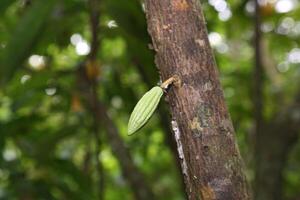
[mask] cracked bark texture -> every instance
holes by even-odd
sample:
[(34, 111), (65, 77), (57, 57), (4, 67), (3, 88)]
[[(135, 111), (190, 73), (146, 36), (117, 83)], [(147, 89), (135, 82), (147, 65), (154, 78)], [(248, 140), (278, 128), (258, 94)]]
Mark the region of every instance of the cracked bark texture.
[(145, 8), (148, 26), (148, 31), (152, 39), (154, 49), (156, 53), (155, 61), (161, 75), (161, 79), (164, 80), (176, 74), (180, 77), (181, 83), (180, 87), (171, 87), (166, 97), (169, 101), (169, 105), (172, 116), (172, 124), (174, 135), (176, 140), (187, 192), (189, 200), (211, 200), (215, 199), (230, 200), (244, 200), (251, 199), (245, 176), (243, 172), (242, 161), (235, 139), (233, 126), (225, 104), (222, 90), (219, 82), (217, 69), (209, 43), (203, 15), (198, 0), (145, 0)]

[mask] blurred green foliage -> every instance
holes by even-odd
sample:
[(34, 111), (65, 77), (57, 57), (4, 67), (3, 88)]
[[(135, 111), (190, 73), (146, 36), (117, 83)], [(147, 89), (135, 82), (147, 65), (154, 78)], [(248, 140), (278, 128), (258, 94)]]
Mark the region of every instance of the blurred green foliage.
[[(85, 60), (90, 48), (91, 35), (87, 0), (65, 0), (61, 1), (51, 0), (0, 0), (0, 78), (2, 84), (0, 90), (0, 164), (0, 199), (96, 199), (97, 189), (96, 165), (94, 160), (90, 161), (90, 171), (83, 170), (87, 149), (95, 150), (95, 139), (91, 136), (92, 116), (76, 87), (76, 69)], [(152, 86), (158, 83), (159, 77), (155, 67), (153, 53), (148, 47), (150, 40), (147, 32), (142, 3), (137, 0), (126, 1), (114, 0), (101, 0), (101, 13), (99, 33), (101, 44), (97, 57), (99, 62), (98, 89), (99, 98), (104, 102), (126, 145), (130, 150), (136, 164), (145, 175), (146, 182), (150, 185), (158, 199), (183, 199), (184, 195), (180, 187), (180, 179), (170, 149), (165, 143), (165, 134), (160, 126), (158, 117), (154, 116), (138, 136), (128, 138), (126, 134), (128, 117), (138, 98)], [(202, 2), (209, 32), (209, 38), (215, 53), (227, 102), (235, 127), (240, 148), (247, 166), (247, 176), (253, 181), (253, 144), (251, 139), (253, 134), (252, 73), (254, 64), (253, 51), (253, 1), (228, 0), (225, 8), (220, 8), (214, 0)], [(266, 70), (267, 82), (265, 90), (266, 106), (264, 115), (268, 121), (283, 107), (289, 104), (299, 88), (300, 68), (300, 6), (295, 0), (291, 10), (283, 12), (278, 6), (278, 1), (262, 4), (263, 58)], [(104, 165), (105, 189), (105, 200), (132, 199), (132, 190), (124, 179), (119, 165), (105, 137), (100, 137), (104, 142), (99, 158)], [(284, 173), (284, 196), (291, 198), (299, 196), (300, 180), (300, 144), (293, 149)], [(101, 134), (106, 130), (100, 127)]]

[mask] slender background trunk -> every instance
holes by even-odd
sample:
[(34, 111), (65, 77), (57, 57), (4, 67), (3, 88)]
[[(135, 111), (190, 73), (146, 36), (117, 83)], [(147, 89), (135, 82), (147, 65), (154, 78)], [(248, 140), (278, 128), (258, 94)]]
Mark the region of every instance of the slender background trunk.
[[(91, 105), (97, 105), (97, 107), (93, 109), (94, 115), (97, 120), (97, 126), (103, 125), (105, 135), (114, 155), (120, 164), (120, 168), (125, 179), (129, 184), (134, 196), (134, 199), (139, 200), (151, 200), (155, 199), (154, 195), (150, 187), (146, 183), (146, 178), (135, 165), (129, 151), (126, 147), (120, 135), (116, 126), (110, 117), (108, 116), (106, 106), (99, 100), (97, 93), (92, 95), (83, 89), (81, 89), (82, 95), (87, 98), (87, 102)], [(88, 88), (87, 85), (91, 84), (87, 77), (85, 73), (84, 65), (79, 67), (78, 74), (78, 82), (80, 88)]]
[[(283, 171), (286, 166), (288, 156), (292, 148), (296, 143), (298, 138), (299, 126), (296, 126), (298, 119), (292, 119), (293, 112), (298, 112), (299, 106), (298, 104), (299, 100), (297, 96), (290, 106), (285, 107), (273, 116), (276, 116), (267, 123), (263, 116), (264, 106), (264, 101), (263, 94), (264, 86), (265, 68), (269, 66), (264, 66), (263, 59), (264, 54), (263, 50), (261, 26), (262, 17), (261, 15), (259, 1), (255, 0), (255, 10), (254, 23), (255, 27), (254, 48), (255, 52), (254, 81), (254, 97), (253, 102), (254, 106), (255, 126), (255, 146), (254, 152), (255, 164), (254, 168), (255, 172), (254, 189), (254, 196), (255, 200), (280, 200), (284, 199), (282, 192), (283, 192)], [(278, 104), (283, 103), (279, 101)]]
[(253, 80), (254, 80), (254, 101), (255, 129), (255, 134), (257, 138), (259, 137), (261, 132), (262, 132), (264, 120), (263, 119), (263, 99), (264, 77), (264, 70), (262, 60), (262, 41), (261, 36), (262, 38), (261, 29), (261, 16), (259, 4), (258, 0), (255, 0), (255, 12), (254, 23), (255, 27), (254, 42), (255, 57), (254, 76)]
[(182, 172), (184, 175), (186, 190), (189, 200), (209, 200), (213, 199), (232, 200), (250, 199), (249, 191), (245, 176), (242, 170), (242, 161), (235, 141), (233, 128), (225, 103), (222, 90), (219, 81), (215, 63), (211, 49), (209, 45), (205, 23), (200, 6), (199, 1), (195, 0), (146, 0), (145, 4), (148, 26), (148, 30), (152, 38), (154, 50), (156, 51), (156, 63), (160, 71), (162, 80), (165, 80), (174, 75), (178, 75), (181, 82), (177, 87), (171, 87), (167, 95), (172, 115), (172, 125), (175, 138), (177, 142), (177, 148), (181, 162)]
[(151, 190), (146, 183), (145, 178), (140, 171), (134, 164), (133, 160), (129, 152), (121, 138), (116, 126), (107, 114), (106, 107), (100, 102), (98, 102), (99, 110), (97, 111), (99, 118), (106, 130), (106, 134), (108, 141), (111, 146), (112, 151), (118, 160), (122, 170), (123, 175), (128, 182), (132, 190), (136, 200), (151, 200), (155, 199), (153, 194)]
[(273, 119), (269, 122), (265, 124), (264, 128), (256, 142), (256, 155), (255, 153), (256, 161), (255, 170), (256, 174), (254, 183), (255, 185), (255, 200), (262, 200), (271, 199), (274, 200), (281, 200), (285, 199), (283, 192), (283, 185), (284, 181), (283, 176), (283, 172), (287, 164), (289, 154), (298, 140), (300, 131), (300, 117), (294, 117), (299, 115), (296, 113), (300, 113), (300, 91), (294, 101), (288, 106), (282, 108), (279, 112), (275, 114)]
[(98, 185), (97, 189), (98, 199), (101, 200), (105, 198), (104, 177), (104, 173), (103, 166), (99, 158), (102, 146), (103, 137), (100, 137), (100, 132), (99, 128), (101, 124), (105, 129), (104, 133), (115, 157), (117, 158), (123, 175), (133, 192), (134, 199), (139, 200), (151, 200), (155, 199), (154, 195), (152, 191), (145, 182), (145, 178), (143, 175), (135, 165), (129, 151), (126, 147), (120, 135), (116, 126), (110, 117), (108, 116), (106, 107), (100, 100), (98, 96), (98, 74), (100, 66), (97, 61), (97, 56), (98, 50), (101, 44), (101, 38), (99, 38), (100, 31), (99, 27), (99, 23), (101, 15), (100, 9), (101, 1), (97, 0), (89, 0), (90, 16), (90, 23), (92, 39), (91, 44), (91, 51), (86, 60), (83, 64), (79, 65), (77, 72), (77, 87), (82, 92), (82, 96), (86, 97), (86, 101), (93, 117), (93, 128), (96, 145), (95, 153), (95, 157), (98, 179)]

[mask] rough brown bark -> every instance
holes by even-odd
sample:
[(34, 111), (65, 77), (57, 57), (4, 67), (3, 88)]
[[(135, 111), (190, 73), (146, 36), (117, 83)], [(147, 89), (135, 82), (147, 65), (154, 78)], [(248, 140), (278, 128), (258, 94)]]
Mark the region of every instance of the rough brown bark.
[(235, 141), (233, 128), (225, 103), (221, 87), (218, 79), (218, 75), (212, 52), (208, 41), (204, 18), (198, 0), (146, 0), (145, 3), (148, 26), (148, 30), (152, 38), (154, 50), (156, 51), (156, 63), (161, 73), (162, 81), (174, 75), (178, 75), (181, 81), (181, 85), (177, 87), (171, 87), (167, 95), (170, 104), (170, 108), (172, 115), (172, 124), (185, 181), (186, 187), (186, 191), (190, 200), (209, 200), (213, 199), (232, 200), (244, 200), (251, 199), (245, 177), (242, 170), (242, 161)]

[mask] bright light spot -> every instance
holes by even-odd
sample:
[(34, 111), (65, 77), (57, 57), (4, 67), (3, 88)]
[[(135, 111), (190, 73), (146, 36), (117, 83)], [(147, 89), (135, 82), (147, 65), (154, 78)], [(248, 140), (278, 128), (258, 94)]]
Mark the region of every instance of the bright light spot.
[(288, 29), (286, 29), (282, 26), (279, 26), (278, 28), (277, 26), (276, 33), (283, 35), (287, 35), (288, 33)]
[(88, 55), (90, 51), (90, 47), (88, 43), (85, 41), (81, 41), (77, 43), (76, 46), (76, 53), (79, 55)]
[(62, 159), (66, 160), (70, 158), (72, 154), (71, 149), (65, 148), (59, 153), (59, 157)]
[(295, 24), (295, 23), (294, 19), (290, 17), (287, 17), (283, 19), (281, 23), (281, 27), (282, 26), (287, 29), (291, 29)]
[(118, 96), (114, 96), (111, 101), (111, 103), (113, 107), (118, 109), (121, 108), (121, 107), (123, 103), (122, 99)]
[(288, 71), (289, 67), (289, 64), (287, 62), (283, 62), (277, 65), (277, 67), (278, 71), (283, 73)]
[(291, 36), (292, 36), (296, 37), (300, 35), (300, 21), (298, 21), (298, 23), (297, 21), (291, 31)]
[(115, 20), (110, 20), (107, 24), (108, 28), (110, 28), (110, 29), (118, 27), (118, 26)]
[(145, 12), (145, 4), (143, 3), (141, 4), (143, 12)]
[(276, 2), (275, 6), (275, 10), (279, 13), (286, 13), (290, 11), (294, 8), (294, 2), (291, 0), (280, 0)]
[(45, 92), (48, 96), (53, 96), (56, 92), (56, 88), (47, 88), (46, 87)]
[(31, 66), (32, 69), (36, 70), (40, 70), (44, 68), (45, 66), (45, 58), (43, 56), (37, 55), (33, 55), (31, 56), (30, 56), (28, 61), (30, 66)]
[(21, 84), (25, 84), (31, 77), (32, 76), (25, 74), (27, 75), (23, 75), (20, 80)]
[(76, 33), (72, 35), (70, 39), (71, 43), (75, 46), (80, 42), (82, 42), (82, 40), (83, 40), (81, 35), (77, 33)]
[(298, 30), (296, 31), (299, 32), (300, 32), (300, 21), (298, 21), (295, 26), (294, 29)]
[(261, 31), (266, 33), (272, 31), (274, 27), (273, 28), (273, 24), (265, 22), (265, 24), (264, 22), (261, 26)]
[(255, 6), (254, 1), (249, 1), (246, 3), (246, 7), (245, 7), (247, 12), (252, 14), (253, 13), (255, 12)]
[(227, 44), (225, 43), (224, 42), (220, 34), (216, 32), (212, 32), (208, 34), (209, 41), (211, 46), (217, 50), (218, 52), (223, 54), (224, 53), (228, 52), (229, 48)]
[(295, 25), (295, 23), (294, 19), (290, 17), (287, 17), (283, 19), (278, 27), (277, 26), (276, 32), (283, 35), (287, 35), (291, 33)]
[(217, 4), (216, 3), (219, 1), (217, 0), (209, 0), (209, 2), (208, 0), (209, 4), (213, 6)]
[(214, 47), (220, 45), (222, 42), (222, 38), (220, 34), (215, 32), (211, 32), (211, 34), (210, 32), (208, 36), (209, 40), (209, 41), (211, 45), (212, 46)]
[(219, 12), (219, 18), (224, 21), (228, 20), (231, 16), (231, 12), (226, 2), (227, 1), (221, 0), (209, 0), (209, 4), (213, 6), (215, 9), (215, 10)]
[(219, 13), (218, 16), (221, 21), (226, 21), (230, 19), (232, 15), (231, 10), (229, 9), (225, 9), (225, 10)]
[(258, 0), (258, 4), (261, 5), (266, 5), (267, 4), (267, 0)]
[(52, 102), (55, 104), (59, 104), (62, 100), (63, 99), (59, 96), (57, 95), (52, 98)]
[(17, 157), (17, 152), (15, 150), (11, 149), (5, 149), (3, 152), (3, 156), (4, 160), (8, 161), (12, 161), (16, 159)]
[(300, 48), (295, 48), (293, 49), (289, 52), (287, 60), (289, 61), (287, 62), (294, 63), (300, 63)]
[(227, 3), (223, 0), (217, 0), (214, 6), (214, 7), (218, 12), (222, 12), (226, 10), (227, 6)]
[(226, 43), (222, 43), (216, 47), (217, 51), (222, 54), (226, 53), (227, 51), (228, 53), (229, 48), (227, 44)]
[(72, 35), (70, 39), (71, 43), (75, 46), (75, 48), (77, 55), (84, 56), (89, 54), (91, 49), (89, 45), (82, 37), (79, 33), (76, 33)]

